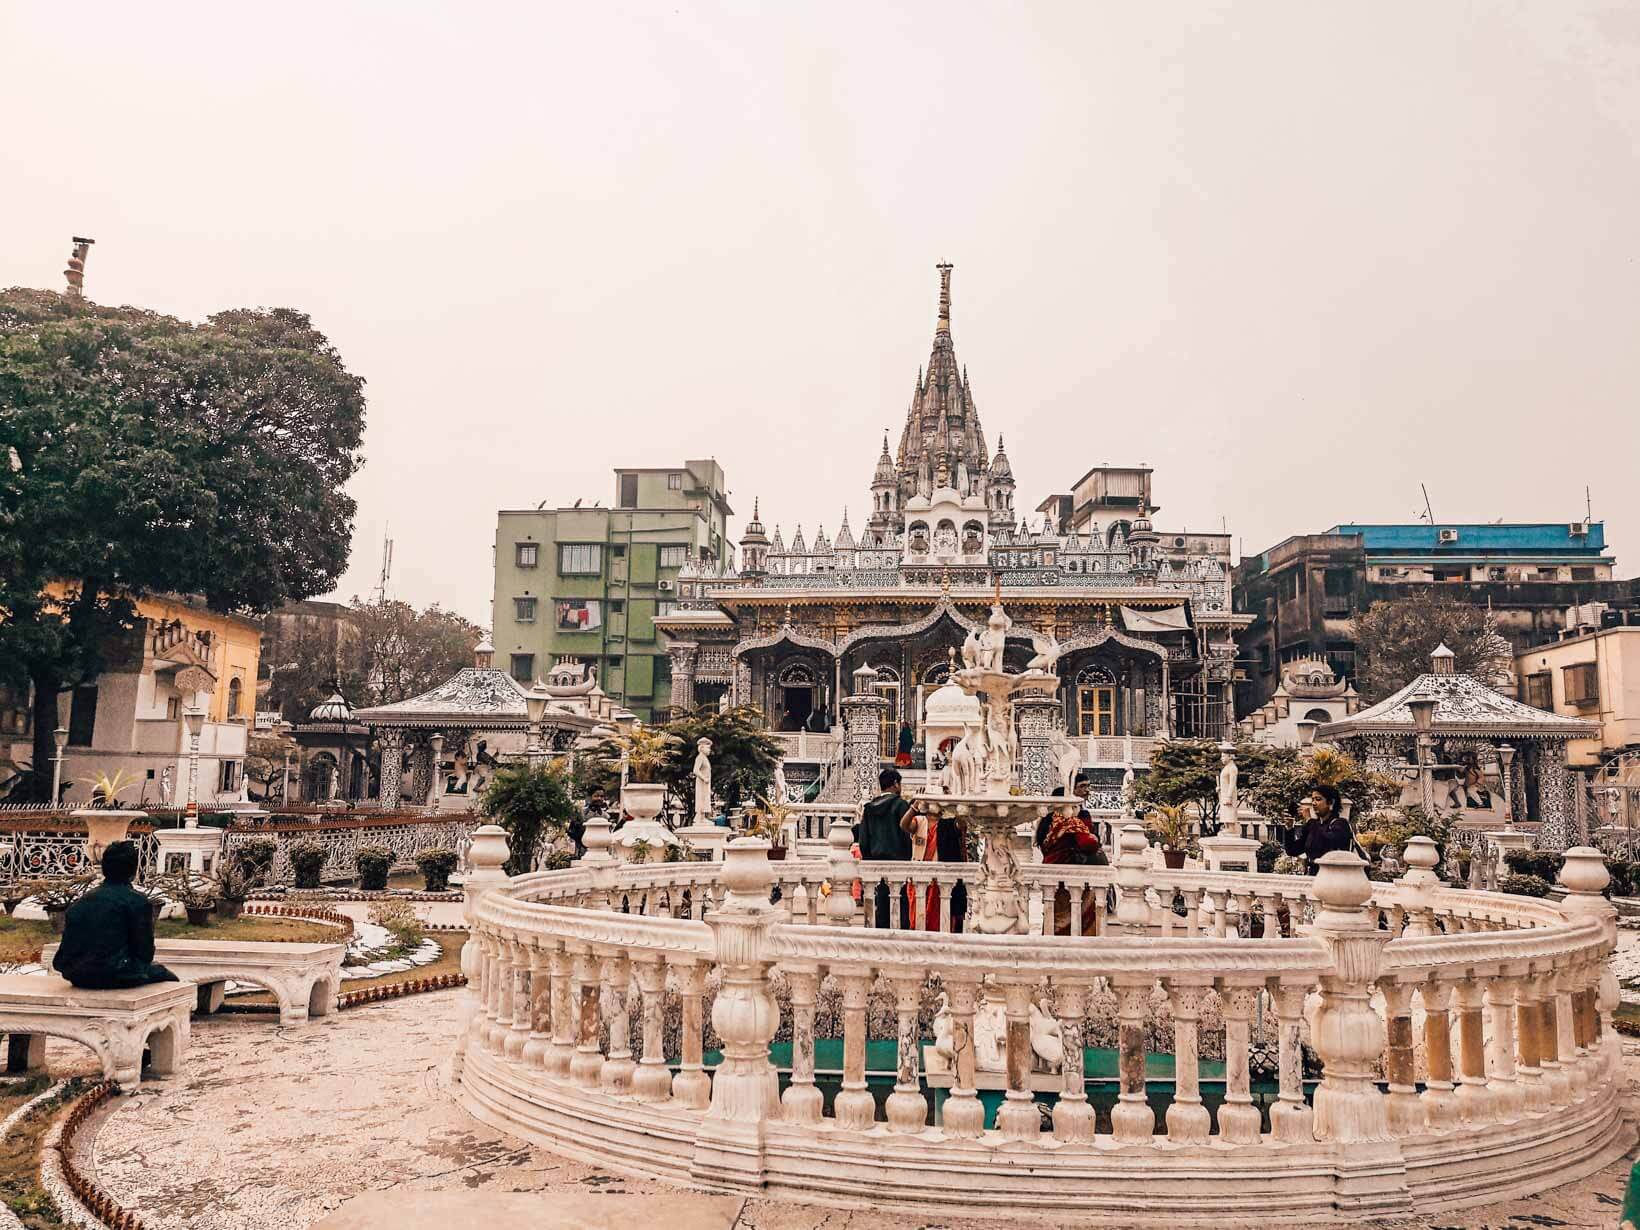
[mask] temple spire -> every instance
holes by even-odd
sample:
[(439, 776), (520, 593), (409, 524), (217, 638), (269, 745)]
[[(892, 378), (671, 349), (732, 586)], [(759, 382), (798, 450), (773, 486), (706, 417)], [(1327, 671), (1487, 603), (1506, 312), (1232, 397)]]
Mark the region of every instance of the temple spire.
[(951, 306), (950, 289), (951, 276), (953, 265), (949, 263), (940, 263), (936, 267), (940, 274), (941, 284), (937, 332), (950, 332), (950, 310)]

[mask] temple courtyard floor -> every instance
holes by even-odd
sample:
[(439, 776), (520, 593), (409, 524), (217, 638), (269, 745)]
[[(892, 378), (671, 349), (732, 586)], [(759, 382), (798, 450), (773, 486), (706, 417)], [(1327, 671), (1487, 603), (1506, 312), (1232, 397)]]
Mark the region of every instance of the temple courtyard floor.
[[(1044, 1224), (1039, 1220), (972, 1219), (956, 1215), (928, 1219), (696, 1193), (572, 1161), (517, 1141), (469, 1118), (450, 1097), (448, 1053), (461, 995), (452, 990), (355, 1008), (323, 1020), (286, 1028), (258, 1015), (196, 1019), (184, 1073), (111, 1101), (81, 1137), (81, 1152), (106, 1190), (153, 1228), (168, 1230), (292, 1230), (317, 1224), (328, 1230), (363, 1230), (367, 1227), (509, 1230), (516, 1226), (597, 1227), (665, 1222), (671, 1230), (909, 1230), (917, 1226), (970, 1230)], [(1527, 1199), (1425, 1219), (1361, 1223), (1391, 1230), (1526, 1230), (1539, 1227), (1614, 1227), (1631, 1162), (1626, 1160), (1585, 1181)], [(48, 1060), (55, 1071), (71, 1070), (83, 1053), (53, 1045)], [(1640, 1043), (1625, 1041), (1630, 1097), (1640, 1077)]]

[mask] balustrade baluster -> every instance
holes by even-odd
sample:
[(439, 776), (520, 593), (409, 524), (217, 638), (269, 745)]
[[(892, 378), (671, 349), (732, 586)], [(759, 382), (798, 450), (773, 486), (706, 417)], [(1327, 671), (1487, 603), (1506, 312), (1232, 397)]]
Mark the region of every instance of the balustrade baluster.
[(1118, 1000), (1119, 1032), (1119, 1086), (1118, 1104), (1112, 1109), (1111, 1118), (1114, 1140), (1125, 1143), (1146, 1143), (1152, 1138), (1155, 1125), (1154, 1115), (1146, 1099), (1145, 1072), (1145, 1023), (1152, 984), (1148, 979), (1137, 980), (1132, 976), (1118, 976), (1110, 979)]
[(497, 1054), (504, 1053), (505, 1040), (511, 1029), (514, 1002), (513, 972), (511, 961), (511, 944), (503, 937), (496, 937), (495, 946), (493, 988), (493, 1005), (490, 1025), (487, 1031), (485, 1041), (486, 1048)]
[(1525, 1110), (1525, 1095), (1516, 1073), (1515, 1000), (1522, 966), (1505, 966), (1500, 975), (1490, 979), (1487, 989), (1486, 1002), (1490, 1043), (1488, 1057), (1489, 1084), (1497, 1117), (1503, 1120), (1517, 1119)]
[(1542, 1053), (1540, 1036), (1541, 1016), (1538, 1008), (1536, 980), (1530, 969), (1516, 985), (1517, 1072), (1524, 1095), (1525, 1110), (1532, 1113), (1548, 1110), (1550, 1103), (1549, 1091), (1541, 1065)]
[[(834, 1100), (834, 1114), (839, 1129), (863, 1131), (870, 1128), (875, 1118), (875, 1101), (866, 1084), (866, 1012), (872, 979), (868, 968), (850, 967), (832, 967), (833, 976), (840, 982), (844, 1033), (844, 1070), (840, 1089)], [(868, 918), (873, 911), (867, 909)]]
[(1184, 924), (1186, 936), (1193, 937), (1200, 935), (1200, 920), (1198, 912), (1201, 906), (1202, 894), (1200, 890), (1192, 889), (1181, 890), (1185, 908)]
[(1571, 1084), (1569, 1075), (1564, 1071), (1561, 1056), (1556, 972), (1551, 965), (1534, 963), (1534, 976), (1537, 983), (1537, 999), (1539, 1019), (1539, 1054), (1544, 1083), (1547, 1087), (1551, 1105), (1563, 1105), (1570, 1101)]
[(1598, 1080), (1594, 1069), (1594, 1051), (1589, 1029), (1589, 1003), (1590, 999), (1589, 976), (1589, 962), (1577, 962), (1573, 969), (1573, 989), (1571, 993), (1571, 1011), (1574, 1041), (1581, 1091), (1585, 1093)]
[(570, 1067), (570, 1079), (578, 1084), (594, 1088), (598, 1086), (603, 1060), (600, 1048), (600, 973), (598, 959), (590, 949), (581, 948), (574, 953), (574, 967), (579, 999), (577, 1018), (577, 1043)]
[(1573, 982), (1579, 975), (1574, 961), (1554, 971), (1555, 1001), (1555, 1017), (1557, 1029), (1557, 1048), (1562, 1074), (1568, 1085), (1567, 1102), (1579, 1100), (1587, 1087), (1587, 1076), (1579, 1060), (1573, 1003)]
[(1470, 974), (1457, 984), (1454, 994), (1458, 1017), (1459, 1081), (1456, 1096), (1465, 1121), (1471, 1124), (1483, 1124), (1495, 1118), (1495, 1106), (1488, 1088), (1484, 1045), (1483, 1008), (1486, 977)]
[(782, 1096), (783, 1117), (787, 1122), (813, 1125), (821, 1123), (823, 1096), (815, 1084), (815, 1053), (814, 1016), (820, 978), (818, 965), (809, 963), (784, 965), (792, 1010), (792, 1067), (791, 1082)]
[(548, 964), (550, 984), (552, 1028), (551, 1044), (544, 1058), (544, 1067), (550, 1075), (560, 1078), (568, 1078), (577, 1038), (577, 1024), (574, 1008), (577, 998), (572, 985), (573, 958), (559, 945), (555, 945), (548, 953)]
[(666, 1101), (670, 1099), (672, 1078), (665, 1063), (664, 1046), (665, 966), (660, 954), (652, 952), (635, 952), (632, 959), (632, 966), (641, 995), (642, 1055), (631, 1080), (631, 1091), (635, 1098), (651, 1102)]
[(520, 1056), (523, 1062), (532, 1067), (538, 1067), (542, 1064), (550, 1042), (551, 997), (548, 975), (548, 955), (540, 948), (539, 937), (532, 937), (527, 947), (529, 995), (529, 1032)]
[(1040, 1117), (1030, 1085), (1033, 1052), (1030, 1037), (1030, 1012), (1035, 984), (1015, 981), (1001, 981), (1008, 975), (999, 973), (1006, 1014), (1006, 1091), (1004, 1101), (997, 1113), (996, 1124), (1005, 1140), (1034, 1144), (1040, 1137)]
[(1426, 1111), (1416, 1090), (1415, 1053), (1411, 1007), (1414, 985), (1385, 977), (1379, 980), (1378, 987), (1384, 998), (1386, 1010), (1386, 1030), (1385, 1069), (1388, 1091), (1385, 1101), (1386, 1119), (1391, 1133), (1396, 1136), (1421, 1135), (1426, 1128)]
[(1281, 922), (1281, 914), (1285, 898), (1281, 893), (1273, 893), (1262, 898), (1264, 909), (1263, 937), (1267, 940), (1282, 940), (1283, 936)]
[(681, 1002), (680, 1067), (672, 1082), (672, 1098), (684, 1108), (694, 1110), (704, 1109), (709, 1105), (711, 1088), (710, 1079), (703, 1066), (703, 1000), (708, 971), (707, 965), (697, 960), (678, 965), (678, 978)]
[(1259, 990), (1256, 985), (1234, 980), (1220, 979), (1218, 989), (1225, 1029), (1225, 1062), (1226, 1084), (1225, 1100), (1218, 1113), (1218, 1132), (1221, 1142), (1233, 1144), (1257, 1144), (1260, 1138), (1261, 1116), (1251, 1100), (1249, 1061), (1250, 1025)]
[[(1175, 1093), (1165, 1116), (1168, 1139), (1177, 1144), (1206, 1143), (1211, 1133), (1211, 1117), (1200, 1096), (1198, 1031), (1201, 1006), (1210, 985), (1206, 980), (1169, 979), (1167, 983), (1174, 1038), (1175, 1074)], [(1245, 1072), (1246, 1060), (1244, 1047), (1242, 1063)]]
[(1155, 914), (1159, 921), (1159, 935), (1164, 938), (1174, 935), (1175, 917), (1172, 907), (1174, 889), (1167, 885), (1160, 885), (1156, 891), (1158, 900)]
[(950, 881), (942, 880), (938, 884), (938, 897), (940, 916), (940, 932), (948, 934), (953, 933), (955, 925), (952, 910), (952, 901), (954, 886)]
[(1203, 909), (1207, 911), (1211, 918), (1211, 933), (1214, 937), (1221, 938), (1225, 937), (1227, 932), (1226, 915), (1224, 906), (1225, 894), (1217, 890), (1209, 890), (1203, 893)]
[(1463, 1116), (1454, 1091), (1451, 1035), (1449, 1011), (1453, 987), (1448, 981), (1437, 979), (1421, 984), (1420, 992), (1425, 1012), (1424, 1045), (1428, 1076), (1421, 1099), (1425, 1108), (1427, 1125), (1434, 1130), (1446, 1130), (1458, 1124)]
[(979, 983), (973, 979), (961, 980), (954, 974), (945, 979), (952, 1029), (953, 1085), (942, 1107), (941, 1126), (946, 1135), (955, 1138), (978, 1138), (983, 1135), (984, 1109), (977, 1097), (975, 1081), (976, 1062), (973, 1034), (975, 1012), (980, 993)]
[(1313, 1113), (1303, 1098), (1302, 1028), (1304, 1003), (1310, 988), (1308, 981), (1280, 980), (1272, 983), (1271, 988), (1278, 1018), (1278, 1065), (1279, 1087), (1278, 1101), (1270, 1110), (1272, 1137), (1290, 1143), (1307, 1143), (1313, 1141)]
[(926, 1127), (928, 1114), (927, 1100), (921, 1089), (919, 1073), (920, 1033), (918, 1025), (924, 976), (921, 970), (894, 970), (890, 976), (894, 988), (897, 1018), (897, 1050), (896, 1083), (884, 1107), (890, 1131), (905, 1134), (919, 1133)]
[(1095, 934), (1105, 935), (1109, 933), (1107, 917), (1108, 913), (1108, 886), (1102, 885), (1095, 885), (1092, 890), (1094, 895)]
[(493, 1011), (495, 972), (492, 952), (495, 945), (494, 937), (485, 931), (475, 930), (472, 937), (477, 946), (477, 1010), (469, 1026), (471, 1042), (481, 1047), (487, 1047), (489, 1029), (493, 1021)]
[(504, 1053), (509, 1059), (520, 1059), (529, 1040), (533, 1027), (533, 986), (530, 975), (531, 960), (529, 947), (514, 939), (508, 946), (512, 971), (512, 1022), (503, 1043)]
[(608, 1022), (609, 1041), (607, 1054), (600, 1068), (599, 1085), (605, 1092), (622, 1095), (631, 1091), (635, 1065), (630, 1047), (629, 993), (631, 980), (630, 962), (623, 953), (604, 953), (600, 962), (600, 971), (602, 984), (601, 1005), (604, 1018)]
[(1061, 1094), (1053, 1112), (1053, 1136), (1062, 1143), (1092, 1144), (1096, 1129), (1096, 1115), (1087, 1098), (1085, 1083), (1086, 1012), (1089, 984), (1084, 981), (1055, 978), (1053, 1009), (1059, 1023), (1063, 1049)]

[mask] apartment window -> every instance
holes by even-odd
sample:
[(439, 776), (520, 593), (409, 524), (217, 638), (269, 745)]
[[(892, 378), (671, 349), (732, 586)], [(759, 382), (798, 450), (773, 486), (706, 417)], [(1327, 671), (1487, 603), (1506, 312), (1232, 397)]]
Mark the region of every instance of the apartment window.
[(166, 699), (166, 716), (168, 720), (180, 720), (182, 712), (182, 702), (180, 697), (173, 696)]
[(688, 561), (688, 547), (680, 545), (664, 545), (659, 548), (658, 566), (665, 568), (680, 568)]
[(538, 544), (531, 542), (523, 542), (515, 544), (515, 562), (517, 567), (524, 568), (536, 568), (538, 561)]
[(1597, 579), (1596, 569), (1591, 566), (1571, 566), (1571, 577), (1573, 581), (1592, 581)]
[(533, 680), (534, 672), (535, 655), (514, 653), (510, 657), (510, 674), (516, 680), (522, 683), (529, 683)]
[(676, 608), (676, 603), (671, 600), (659, 600), (656, 605), (657, 607), (657, 615), (667, 615), (672, 613)]
[(611, 599), (609, 602), (609, 609), (611, 614), (624, 613), (624, 599)]
[(98, 688), (94, 685), (80, 685), (75, 688), (72, 695), (70, 715), (68, 745), (80, 747), (92, 747), (98, 698)]
[(1434, 573), (1435, 582), (1454, 583), (1460, 583), (1468, 580), (1468, 570), (1461, 568), (1435, 568)]
[(515, 612), (515, 620), (520, 623), (532, 623), (536, 621), (537, 599), (532, 596), (514, 598)]
[(238, 774), (239, 762), (231, 760), (220, 761), (219, 793), (230, 793), (238, 790)]
[(559, 575), (599, 575), (602, 569), (601, 546), (597, 544), (561, 544), (559, 548)]
[(1599, 690), (1595, 664), (1587, 663), (1563, 668), (1563, 685), (1566, 702), (1570, 705), (1582, 707), (1597, 704), (1599, 700)]
[(1553, 711), (1552, 678), (1548, 671), (1526, 675), (1522, 681), (1524, 702), (1533, 707), (1547, 711)]
[(638, 474), (620, 474), (619, 479), (619, 506), (623, 508), (636, 508), (638, 504), (638, 489), (639, 485)]
[(1298, 575), (1296, 571), (1291, 571), (1281, 575), (1278, 580), (1278, 595), (1281, 600), (1290, 600), (1297, 597), (1298, 591)]
[(683, 474), (676, 472), (668, 474), (667, 484), (669, 490), (674, 490), (681, 491), (683, 488)]
[(231, 718), (240, 716), (243, 696), (243, 687), (242, 680), (236, 675), (230, 680), (227, 693), (227, 715)]
[(1354, 575), (1349, 569), (1327, 569), (1324, 573), (1324, 595), (1338, 597), (1347, 597), (1352, 593), (1353, 587)]
[(562, 632), (584, 632), (595, 631), (602, 627), (602, 601), (594, 599), (560, 599), (555, 604), (556, 627)]

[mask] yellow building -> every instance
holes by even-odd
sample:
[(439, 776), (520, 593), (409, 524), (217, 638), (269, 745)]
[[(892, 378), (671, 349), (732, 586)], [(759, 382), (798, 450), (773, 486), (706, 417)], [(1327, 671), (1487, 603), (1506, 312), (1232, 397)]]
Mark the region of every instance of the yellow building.
[[(64, 693), (58, 700), (58, 727), (67, 732), (62, 769), (65, 801), (86, 802), (95, 776), (123, 771), (135, 784), (120, 794), (121, 802), (138, 806), (182, 805), (188, 796), (189, 742), (182, 714), (196, 707), (207, 712), (199, 748), (198, 798), (203, 807), (240, 799), (249, 730), (253, 722), (260, 651), (260, 626), (249, 618), (212, 612), (182, 597), (150, 597), (137, 600), (138, 622), (132, 630), (104, 647), (105, 668), (95, 681)], [(28, 764), (32, 758), (32, 716), (25, 703), (0, 728), (13, 764)]]
[(1516, 667), (1523, 699), (1531, 705), (1560, 714), (1596, 720), (1602, 725), (1599, 739), (1574, 740), (1569, 747), (1569, 763), (1588, 769), (1626, 750), (1640, 748), (1640, 626), (1617, 626), (1586, 630), (1517, 654)]

